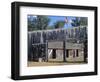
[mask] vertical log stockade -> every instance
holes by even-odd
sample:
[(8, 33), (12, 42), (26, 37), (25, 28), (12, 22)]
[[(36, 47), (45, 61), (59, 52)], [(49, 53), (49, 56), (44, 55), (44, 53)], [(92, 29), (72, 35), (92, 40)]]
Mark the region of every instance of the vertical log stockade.
[[(87, 29), (85, 28), (87, 27), (81, 27), (81, 31), (77, 26), (77, 28), (67, 29), (62, 29), (46, 30), (36, 31), (28, 32), (28, 60), (31, 61), (39, 61), (39, 59), (40, 57), (43, 61), (48, 62), (48, 42), (51, 41), (55, 41), (53, 42), (58, 41), (62, 41), (63, 43), (63, 62), (64, 62), (68, 61), (66, 59), (67, 54), (66, 51), (66, 42), (75, 43), (77, 43), (77, 41), (80, 41), (80, 43), (86, 42), (83, 40), (87, 40), (83, 37), (88, 35), (85, 34), (87, 34), (87, 30), (83, 30), (85, 29), (83, 28)], [(87, 52), (85, 52), (85, 60), (86, 62), (86, 58)], [(86, 47), (85, 50), (83, 51), (86, 51)], [(81, 36), (80, 34), (81, 32)], [(71, 33), (72, 32), (74, 33)], [(87, 46), (87, 43), (86, 44)]]

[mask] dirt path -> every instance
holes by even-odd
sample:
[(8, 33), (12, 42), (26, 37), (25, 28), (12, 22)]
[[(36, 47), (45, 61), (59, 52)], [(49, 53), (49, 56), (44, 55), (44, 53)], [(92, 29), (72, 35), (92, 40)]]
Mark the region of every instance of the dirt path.
[(71, 62), (66, 63), (68, 62), (54, 62), (50, 61), (48, 62), (28, 62), (28, 67), (37, 66), (53, 66), (66, 65), (76, 65), (81, 64), (85, 64), (87, 63), (79, 62), (75, 62), (77, 63)]

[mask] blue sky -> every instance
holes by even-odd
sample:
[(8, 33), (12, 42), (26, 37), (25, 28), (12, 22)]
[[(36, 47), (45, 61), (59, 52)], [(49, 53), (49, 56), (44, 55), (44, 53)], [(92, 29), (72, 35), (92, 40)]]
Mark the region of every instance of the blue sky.
[[(49, 26), (52, 26), (55, 22), (60, 21), (65, 21), (66, 19), (66, 17), (67, 17), (68, 23), (67, 22), (64, 26), (64, 28), (71, 28), (72, 27), (71, 23), (72, 19), (76, 18), (71, 16), (70, 16), (48, 16), (49, 20), (50, 18)], [(32, 19), (38, 17), (35, 15), (28, 15), (28, 19), (29, 17), (31, 21)]]
[(55, 22), (60, 21), (65, 21), (66, 19), (66, 17), (67, 17), (68, 23), (67, 22), (64, 26), (64, 28), (68, 28), (72, 27), (71, 22), (71, 20), (75, 18), (76, 17), (68, 16), (49, 16), (48, 17), (50, 20), (49, 26), (53, 25)]

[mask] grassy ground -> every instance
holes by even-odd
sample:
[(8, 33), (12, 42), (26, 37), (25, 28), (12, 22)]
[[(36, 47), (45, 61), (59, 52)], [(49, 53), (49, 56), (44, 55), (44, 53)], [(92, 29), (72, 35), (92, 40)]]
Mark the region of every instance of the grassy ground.
[(74, 65), (83, 64), (87, 64), (83, 62), (69, 62), (57, 61), (51, 60), (53, 61), (49, 60), (48, 62), (38, 62), (28, 61), (28, 67), (37, 66), (51, 66), (64, 65)]

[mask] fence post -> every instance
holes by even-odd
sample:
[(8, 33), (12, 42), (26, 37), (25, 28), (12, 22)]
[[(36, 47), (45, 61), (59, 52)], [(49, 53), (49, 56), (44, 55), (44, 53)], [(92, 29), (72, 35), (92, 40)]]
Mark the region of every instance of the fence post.
[(32, 62), (33, 58), (32, 47), (32, 33), (28, 33), (28, 60), (30, 61), (31, 60)]
[(64, 39), (63, 44), (63, 62), (66, 62), (66, 41)]
[(48, 40), (46, 40), (46, 62), (48, 62)]

